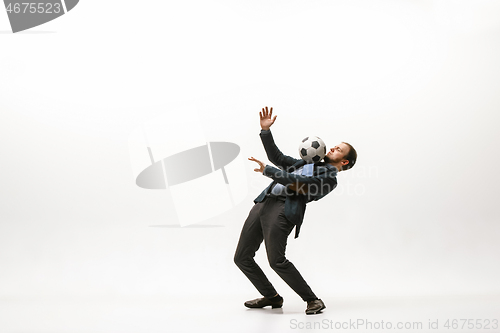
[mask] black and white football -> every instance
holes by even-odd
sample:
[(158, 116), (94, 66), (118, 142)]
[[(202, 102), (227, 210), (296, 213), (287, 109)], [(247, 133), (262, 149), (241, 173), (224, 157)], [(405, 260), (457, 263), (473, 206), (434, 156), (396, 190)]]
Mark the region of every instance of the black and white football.
[(299, 153), (300, 157), (308, 163), (313, 163), (321, 161), (325, 157), (326, 153), (326, 146), (322, 139), (318, 137), (314, 136), (310, 136), (303, 139), (299, 146)]

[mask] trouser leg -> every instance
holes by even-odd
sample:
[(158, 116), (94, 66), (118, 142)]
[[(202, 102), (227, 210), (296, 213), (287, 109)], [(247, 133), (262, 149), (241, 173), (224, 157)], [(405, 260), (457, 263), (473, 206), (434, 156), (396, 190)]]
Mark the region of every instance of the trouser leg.
[(310, 287), (293, 264), (285, 256), (285, 251), (287, 243), (287, 239), (294, 227), (294, 224), (287, 220), (284, 214), (284, 202), (279, 200), (270, 198), (266, 209), (261, 215), (261, 224), (268, 258), (270, 265), (277, 274), (305, 301), (313, 300), (317, 298)]
[(260, 218), (260, 214), (266, 203), (262, 202), (254, 205), (249, 214), (243, 226), (235, 253), (234, 262), (247, 277), (260, 293), (265, 297), (271, 298), (277, 294), (277, 292), (254, 259), (255, 254), (263, 240), (263, 236)]

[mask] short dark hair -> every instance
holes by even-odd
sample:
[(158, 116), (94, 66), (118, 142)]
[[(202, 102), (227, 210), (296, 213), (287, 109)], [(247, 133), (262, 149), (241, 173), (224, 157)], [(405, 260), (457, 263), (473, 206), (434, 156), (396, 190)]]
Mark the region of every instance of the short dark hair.
[(357, 153), (353, 146), (350, 144), (346, 142), (342, 142), (345, 144), (348, 146), (349, 146), (349, 150), (347, 154), (345, 155), (344, 159), (346, 159), (350, 162), (346, 165), (343, 165), (342, 167), (342, 171), (348, 170), (352, 168), (356, 162), (357, 157)]

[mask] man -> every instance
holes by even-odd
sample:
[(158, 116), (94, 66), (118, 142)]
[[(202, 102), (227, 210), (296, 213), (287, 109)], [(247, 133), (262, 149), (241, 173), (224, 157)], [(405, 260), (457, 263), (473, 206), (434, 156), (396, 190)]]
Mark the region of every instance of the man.
[(236, 264), (264, 297), (245, 302), (244, 305), (250, 308), (261, 308), (268, 306), (275, 308), (281, 308), (284, 300), (277, 292), (254, 260), (255, 253), (264, 240), (270, 265), (285, 282), (307, 303), (306, 314), (316, 314), (327, 308), (322, 300), (318, 299), (306, 282), (292, 263), (285, 258), (285, 250), (288, 236), (295, 226), (295, 238), (298, 237), (305, 211), (306, 203), (322, 198), (336, 187), (337, 183), (336, 176), (338, 172), (352, 168), (355, 163), (357, 156), (355, 149), (347, 143), (342, 143), (330, 149), (322, 162), (307, 164), (303, 160), (284, 155), (277, 147), (273, 139), (270, 128), (274, 123), (277, 116), (272, 117), (272, 109), (264, 108), (260, 111), (261, 138), (269, 160), (280, 169), (267, 165), (252, 157), (248, 159), (256, 162), (260, 166), (255, 171), (273, 179), (272, 183), (254, 200), (255, 204), (251, 210), (243, 226), (234, 258)]

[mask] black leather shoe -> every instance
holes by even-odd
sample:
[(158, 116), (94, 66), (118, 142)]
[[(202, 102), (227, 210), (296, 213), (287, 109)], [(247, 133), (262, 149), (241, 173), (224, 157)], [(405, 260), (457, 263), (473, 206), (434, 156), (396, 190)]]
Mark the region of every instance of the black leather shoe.
[(276, 301), (272, 301), (269, 299), (265, 297), (252, 300), (248, 301), (245, 302), (244, 305), (249, 308), (262, 308), (266, 306), (272, 306), (272, 308), (281, 308), (283, 303), (283, 299), (280, 295), (279, 297)]
[(307, 307), (305, 311), (306, 314), (317, 314), (321, 312), (322, 310), (326, 308), (326, 307), (322, 300), (321, 299), (317, 299), (319, 300), (307, 301)]

